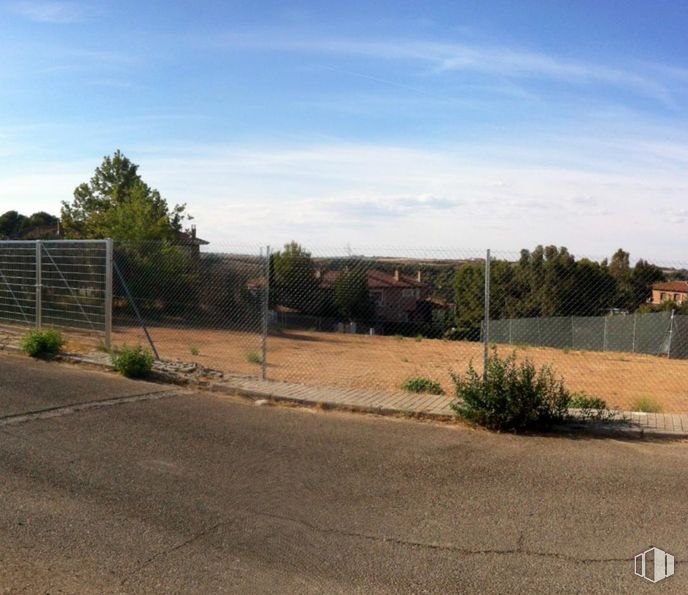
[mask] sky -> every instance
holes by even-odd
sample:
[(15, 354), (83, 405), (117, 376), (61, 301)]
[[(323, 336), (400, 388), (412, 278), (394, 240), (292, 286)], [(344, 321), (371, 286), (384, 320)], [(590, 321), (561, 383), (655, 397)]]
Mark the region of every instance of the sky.
[(104, 156), (120, 149), (140, 167), (141, 176), (171, 203), (186, 203), (201, 236), (216, 246), (282, 244), (293, 239), (312, 249), (410, 255), (422, 249), (457, 255), (491, 249), (507, 254), (542, 244), (564, 245), (577, 256), (606, 256), (622, 246), (632, 255), (669, 263), (688, 263), (688, 139), (688, 6), (678, 0), (423, 1), (274, 2), (248, 1), (92, 1), (0, 0), (0, 211), (15, 209), (27, 214), (42, 209), (56, 214), (78, 184), (88, 180)]

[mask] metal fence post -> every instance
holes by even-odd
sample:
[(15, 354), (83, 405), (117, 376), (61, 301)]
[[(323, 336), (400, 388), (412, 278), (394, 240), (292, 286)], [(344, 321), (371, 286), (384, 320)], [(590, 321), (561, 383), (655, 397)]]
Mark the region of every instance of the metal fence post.
[(633, 320), (633, 324), (632, 345), (632, 353), (635, 353), (636, 341), (636, 332), (637, 316), (637, 312), (635, 312), (633, 316), (634, 316)]
[(104, 345), (107, 350), (111, 350), (112, 316), (113, 284), (112, 271), (113, 240), (107, 238), (105, 246), (105, 293), (104, 316)]
[(605, 316), (604, 319), (603, 341), (603, 347), (602, 351), (605, 352), (607, 351), (608, 343), (608, 316)]
[(490, 249), (486, 249), (485, 270), (484, 319), (483, 355), (484, 365), (483, 375), (485, 380), (487, 380), (487, 371), (489, 356), (489, 330), (490, 308), (490, 272), (491, 264)]
[(155, 359), (159, 361), (160, 357), (154, 342), (148, 331), (143, 318), (132, 295), (124, 278), (115, 261), (113, 259), (113, 268), (131, 305), (154, 355)]
[(571, 348), (575, 350), (575, 331), (574, 320), (574, 316), (571, 316)]
[(670, 359), (671, 357), (671, 352), (673, 333), (674, 319), (675, 311), (676, 310), (672, 309), (671, 314), (670, 321), (669, 338), (668, 343), (667, 358)]
[(36, 277), (35, 298), (35, 322), (36, 328), (42, 328), (42, 243), (40, 240), (36, 240), (35, 249), (36, 247), (35, 258)]
[(270, 281), (270, 246), (268, 245), (265, 250), (265, 280), (263, 296), (262, 313), (261, 351), (261, 380), (267, 380), (267, 345), (269, 320), (269, 303)]

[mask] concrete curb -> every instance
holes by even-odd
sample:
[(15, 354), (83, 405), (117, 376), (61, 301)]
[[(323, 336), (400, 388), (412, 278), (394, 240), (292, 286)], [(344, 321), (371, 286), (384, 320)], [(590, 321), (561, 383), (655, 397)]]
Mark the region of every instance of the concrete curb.
[(256, 400), (263, 399), (276, 403), (288, 403), (311, 408), (319, 408), (327, 410), (373, 414), (386, 416), (407, 417), (418, 419), (427, 419), (439, 421), (456, 421), (456, 417), (437, 413), (412, 411), (380, 406), (369, 406), (332, 401), (307, 399), (276, 394), (264, 391), (260, 391), (239, 387), (225, 386), (218, 384), (211, 384), (207, 387), (210, 392), (232, 395), (239, 395)]
[[(427, 411), (419, 411), (374, 405), (341, 402), (325, 399), (312, 399), (278, 394), (270, 390), (258, 390), (234, 385), (177, 376), (166, 372), (154, 372), (153, 380), (166, 383), (191, 387), (211, 392), (235, 396), (241, 396), (254, 400), (264, 399), (277, 404), (282, 403), (318, 409), (420, 419), (441, 422), (455, 422), (459, 420), (453, 415)], [(557, 434), (590, 435), (613, 438), (658, 439), (683, 440), (688, 438), (688, 431), (643, 427), (627, 421), (610, 422), (606, 421), (574, 424), (553, 428)], [(94, 361), (75, 354), (60, 354), (52, 360), (103, 370), (112, 371), (114, 366), (110, 363)], [(0, 351), (22, 353), (21, 349), (11, 345), (4, 345)], [(281, 383), (274, 383), (277, 388)]]

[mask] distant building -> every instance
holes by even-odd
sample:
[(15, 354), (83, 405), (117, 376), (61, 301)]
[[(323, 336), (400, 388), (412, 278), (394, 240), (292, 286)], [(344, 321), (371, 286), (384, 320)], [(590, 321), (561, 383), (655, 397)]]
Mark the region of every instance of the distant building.
[(196, 232), (196, 226), (192, 225), (189, 233), (182, 231), (177, 233), (177, 245), (181, 246), (189, 253), (193, 260), (197, 262), (200, 258), (200, 246), (209, 244), (209, 242), (197, 237)]
[(651, 303), (655, 305), (659, 305), (665, 302), (673, 302), (679, 305), (688, 302), (688, 281), (672, 281), (666, 282), (656, 283), (652, 285), (652, 292)]
[[(430, 298), (431, 286), (423, 281), (419, 270), (415, 277), (403, 274), (396, 270), (390, 273), (370, 268), (367, 272), (367, 283), (370, 296), (375, 305), (375, 320), (382, 322), (426, 322), (432, 320), (432, 309), (438, 305)], [(336, 281), (342, 271), (329, 271), (320, 276), (320, 289), (325, 290), (334, 290)]]

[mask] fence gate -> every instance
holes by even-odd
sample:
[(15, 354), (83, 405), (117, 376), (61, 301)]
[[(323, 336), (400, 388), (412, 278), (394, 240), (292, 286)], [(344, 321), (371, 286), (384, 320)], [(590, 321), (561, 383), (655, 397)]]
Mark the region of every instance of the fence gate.
[(0, 241), (0, 324), (33, 327), (52, 327), (67, 330), (84, 331), (101, 335), (107, 349), (111, 346), (112, 293), (112, 240), (39, 240), (35, 241)]

